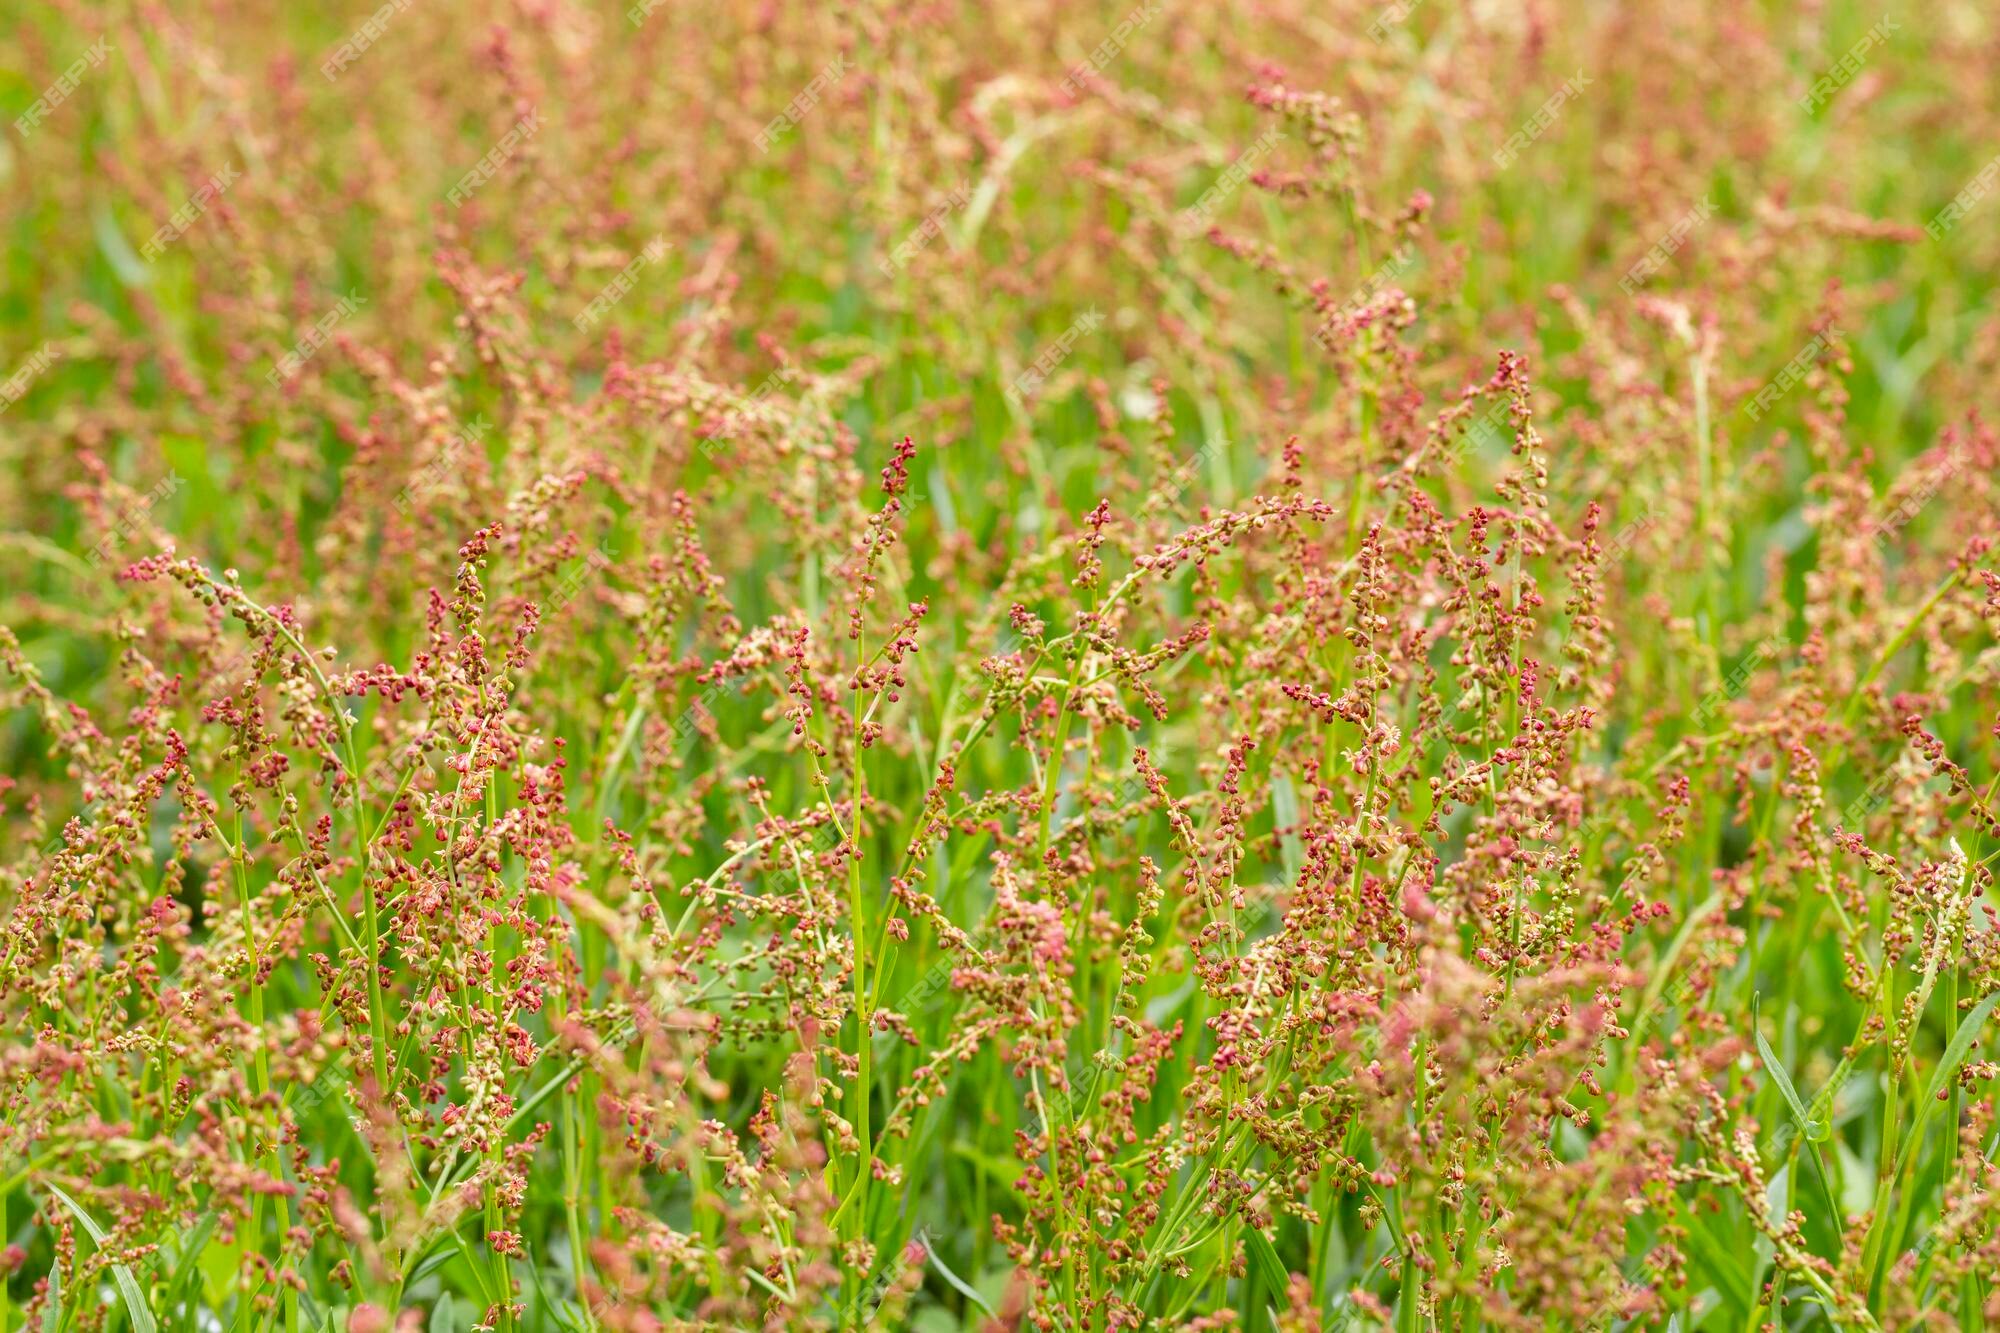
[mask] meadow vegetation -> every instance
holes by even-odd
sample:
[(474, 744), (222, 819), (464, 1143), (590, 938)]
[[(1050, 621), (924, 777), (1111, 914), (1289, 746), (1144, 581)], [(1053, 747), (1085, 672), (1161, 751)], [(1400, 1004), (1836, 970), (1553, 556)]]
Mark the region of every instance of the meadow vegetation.
[(11, 0), (0, 47), (0, 1160), (0, 1331), (783, 1330), (1978, 1329), (2000, 1321), (2000, 901), (2000, 602), (1993, 386), (2000, 381), (2000, 15), (1986, 5), (1436, 0), (963, 4), (393, 0), (377, 9), (222, 0)]

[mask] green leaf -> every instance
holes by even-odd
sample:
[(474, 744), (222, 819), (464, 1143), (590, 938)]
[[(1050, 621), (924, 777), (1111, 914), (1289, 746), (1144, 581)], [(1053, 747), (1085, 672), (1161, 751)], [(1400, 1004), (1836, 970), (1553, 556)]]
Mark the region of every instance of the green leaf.
[(1718, 1292), (1739, 1322), (1751, 1315), (1755, 1289), (1755, 1268), (1745, 1268), (1743, 1260), (1755, 1264), (1754, 1245), (1746, 1249), (1731, 1243), (1729, 1237), (1717, 1234), (1722, 1218), (1696, 1215), (1691, 1218), (1687, 1233), (1693, 1257), (1698, 1267), (1708, 1274)]
[[(411, 1270), (407, 1283), (413, 1287), (443, 1267), (458, 1256), (453, 1250), (439, 1248), (423, 1256), (424, 1260)], [(426, 1245), (430, 1245), (430, 1241), (426, 1241)]]
[(133, 250), (108, 207), (101, 202), (93, 207), (91, 214), (92, 229), (100, 250), (122, 283), (127, 287), (142, 287), (150, 285), (152, 280), (149, 268)]
[(1295, 884), (1301, 872), (1304, 859), (1303, 844), (1296, 830), (1299, 823), (1298, 797), (1288, 774), (1275, 773), (1271, 781), (1272, 816), (1278, 827), (1292, 830), (1283, 835), (1280, 845), (1281, 859), (1288, 884)]
[(1898, 1155), (1895, 1171), (1899, 1177), (1920, 1146), (1931, 1115), (1958, 1068), (1965, 1060), (1992, 1010), (2000, 1000), (2000, 990), (1988, 995), (1962, 1020), (1950, 1041), (1921, 1101), (1915, 1111), (1911, 1133)]
[(950, 493), (949, 482), (942, 467), (932, 466), (929, 477), (929, 499), (941, 530), (948, 535), (957, 533), (959, 527), (955, 507)]
[(1756, 1045), (1767, 1071), (1796, 1116), (1800, 1129), (1805, 1128), (1809, 1120), (1808, 1112), (1790, 1080), (1782, 1064), (1763, 1035), (1759, 1019), (1760, 996), (1753, 996), (1752, 1017)]
[(525, 1265), (537, 1296), (540, 1307), (552, 1314), (559, 1328), (566, 1333), (583, 1333), (583, 1326), (569, 1310), (570, 1301), (557, 1302), (551, 1299), (542, 1280), (539, 1263), (528, 1261)]
[(935, 1269), (945, 1282), (970, 1302), (986, 1313), (989, 1318), (998, 1318), (993, 1310), (975, 1289), (954, 1273), (942, 1260), (934, 1246), (925, 1237), (924, 1245), (929, 1265)]
[(1290, 1276), (1269, 1238), (1254, 1226), (1245, 1228), (1244, 1234), (1250, 1274), (1264, 1290), (1273, 1305), (1281, 1309), (1286, 1308), (1286, 1297)]
[(177, 1297), (185, 1283), (198, 1273), (199, 1260), (218, 1221), (217, 1213), (211, 1210), (202, 1216), (193, 1232), (186, 1242), (179, 1259), (166, 1285), (166, 1290), (170, 1299)]
[(1926, 1105), (1937, 1102), (1960, 1065), (1964, 1062), (1987, 1019), (2000, 999), (2000, 990), (1985, 997), (1965, 1018), (1955, 1032), (1927, 1089)]
[(1804, 1130), (1809, 1142), (1823, 1142), (1830, 1137), (1833, 1128), (1835, 1106), (1838, 1095), (1846, 1085), (1854, 1064), (1854, 1055), (1846, 1053), (1808, 1107), (1808, 1118)]
[[(142, 1292), (130, 1268), (121, 1264), (112, 1266), (113, 1276), (119, 1288), (136, 1333), (157, 1333), (157, 1327)], [(69, 1209), (98, 1245), (102, 1245), (106, 1239), (106, 1234), (77, 1202), (55, 1185), (51, 1184), (45, 1187)]]
[(43, 1333), (60, 1333), (64, 1322), (60, 1272), (62, 1258), (58, 1255), (51, 1267), (48, 1278), (48, 1292), (49, 1300), (43, 1315)]

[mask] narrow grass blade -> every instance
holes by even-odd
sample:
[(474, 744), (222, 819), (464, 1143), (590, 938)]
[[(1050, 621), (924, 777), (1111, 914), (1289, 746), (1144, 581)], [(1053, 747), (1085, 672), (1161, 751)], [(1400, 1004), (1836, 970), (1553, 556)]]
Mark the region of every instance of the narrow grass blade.
[(1799, 1128), (1803, 1130), (1808, 1122), (1807, 1109), (1797, 1093), (1782, 1064), (1762, 1033), (1759, 1018), (1760, 997), (1753, 997), (1752, 1022), (1756, 1045), (1766, 1069), (1796, 1117)]
[(170, 1301), (177, 1301), (186, 1283), (198, 1274), (200, 1257), (217, 1224), (217, 1214), (212, 1211), (205, 1213), (186, 1242), (184, 1250), (165, 1288)]
[(1261, 1307), (1266, 1301), (1280, 1309), (1287, 1308), (1286, 1294), (1290, 1279), (1289, 1274), (1270, 1240), (1257, 1227), (1251, 1226), (1244, 1231), (1249, 1270), (1253, 1280), (1252, 1287), (1261, 1287), (1261, 1293), (1253, 1293), (1251, 1300)]
[(2000, 990), (1986, 996), (1960, 1023), (1949, 1043), (1915, 1112), (1911, 1133), (1900, 1151), (1895, 1169), (1899, 1178), (1922, 1142), (1925, 1129), (1942, 1093), (1949, 1085), (1958, 1068), (1965, 1060), (1996, 1004), (2000, 1004)]
[(996, 1314), (975, 1289), (954, 1273), (943, 1261), (933, 1246), (927, 1244), (925, 1248), (929, 1263), (946, 1283), (985, 1313), (990, 1318), (997, 1318)]
[(1965, 1059), (1996, 1004), (2000, 1002), (2000, 991), (1996, 991), (1985, 998), (1962, 1020), (1954, 1034), (1927, 1088), (1926, 1104), (1935, 1104)]
[[(136, 1279), (128, 1265), (113, 1265), (112, 1271), (136, 1333), (157, 1333), (157, 1327)], [(51, 1184), (46, 1187), (77, 1219), (97, 1244), (102, 1245), (107, 1235), (77, 1202), (58, 1187)]]
[(60, 1333), (64, 1322), (64, 1311), (61, 1287), (61, 1261), (59, 1256), (51, 1266), (48, 1279), (48, 1303), (44, 1309), (42, 1325), (44, 1333)]

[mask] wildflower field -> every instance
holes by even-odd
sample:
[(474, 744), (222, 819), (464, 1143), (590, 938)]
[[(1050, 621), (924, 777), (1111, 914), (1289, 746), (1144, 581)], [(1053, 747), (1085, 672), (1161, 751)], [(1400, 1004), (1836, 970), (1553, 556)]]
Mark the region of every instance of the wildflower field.
[(1838, 0), (1118, 0), (1110, 2), (4, 0), (0, 74), (0, 1333), (955, 1330), (1978, 1329), (2000, 1325), (2000, 551), (2000, 307), (2000, 9), (1964, 0), (1882, 10)]

